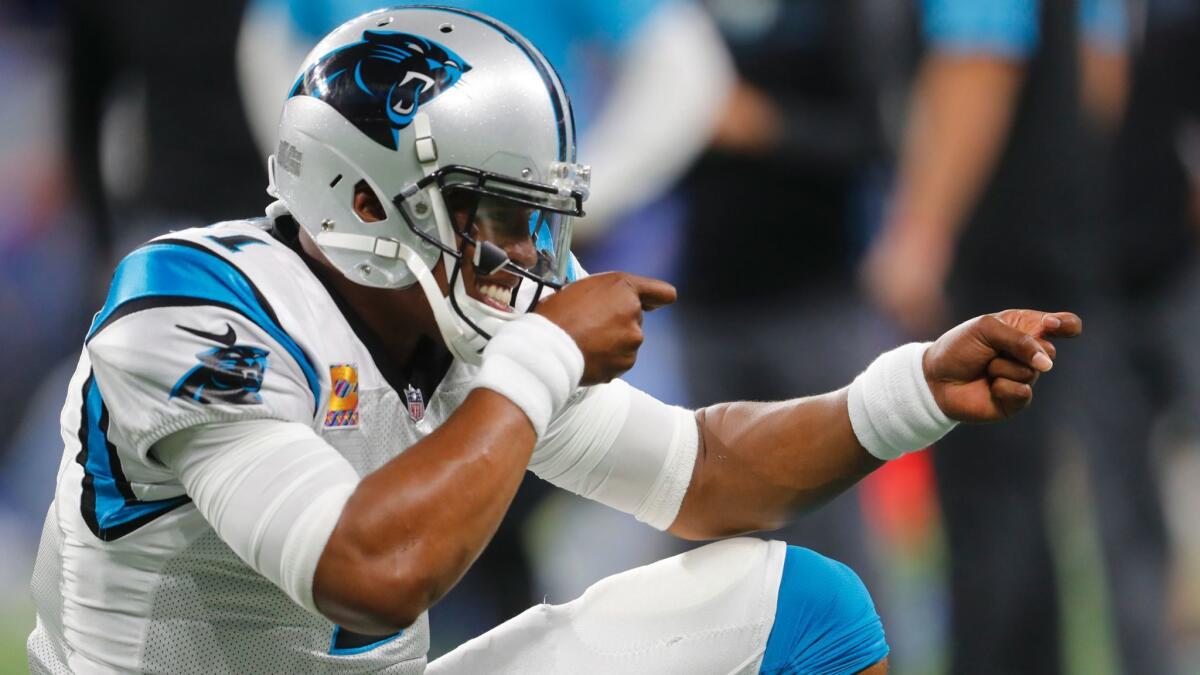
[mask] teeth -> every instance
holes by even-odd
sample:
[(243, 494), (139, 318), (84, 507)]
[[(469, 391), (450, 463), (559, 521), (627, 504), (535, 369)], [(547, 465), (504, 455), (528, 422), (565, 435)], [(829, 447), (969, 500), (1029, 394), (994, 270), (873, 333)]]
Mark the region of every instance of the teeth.
[(507, 307), (511, 304), (512, 289), (492, 284), (479, 285), (478, 289), (481, 295), (492, 300), (502, 306)]

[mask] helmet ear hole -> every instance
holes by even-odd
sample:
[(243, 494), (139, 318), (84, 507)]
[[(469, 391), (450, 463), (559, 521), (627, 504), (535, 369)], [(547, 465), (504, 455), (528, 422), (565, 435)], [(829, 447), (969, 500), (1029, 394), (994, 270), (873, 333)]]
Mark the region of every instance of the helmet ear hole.
[(367, 223), (385, 220), (387, 216), (380, 200), (375, 192), (365, 180), (360, 180), (355, 185), (353, 199), (353, 210), (355, 214), (362, 222)]

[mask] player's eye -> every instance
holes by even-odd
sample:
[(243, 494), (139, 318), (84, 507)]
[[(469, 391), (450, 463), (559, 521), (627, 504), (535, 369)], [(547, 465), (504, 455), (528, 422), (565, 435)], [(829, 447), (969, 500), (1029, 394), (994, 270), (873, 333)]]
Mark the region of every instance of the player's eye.
[(476, 229), (480, 236), (486, 239), (510, 241), (529, 236), (528, 222), (528, 216), (516, 210), (497, 213), (492, 213), (481, 217), (477, 216), (476, 223)]

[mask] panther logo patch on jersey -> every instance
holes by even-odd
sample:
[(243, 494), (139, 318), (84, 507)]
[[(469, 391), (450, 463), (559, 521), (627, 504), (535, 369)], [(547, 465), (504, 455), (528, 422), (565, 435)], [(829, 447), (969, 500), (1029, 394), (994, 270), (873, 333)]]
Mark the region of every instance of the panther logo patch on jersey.
[(260, 393), (264, 374), (268, 366), (267, 359), (269, 352), (258, 347), (237, 344), (237, 334), (227, 322), (223, 334), (212, 333), (176, 324), (177, 328), (202, 338), (216, 342), (220, 346), (195, 354), (200, 362), (183, 375), (170, 391), (169, 398), (186, 397), (203, 404), (219, 401), (236, 404), (256, 404), (262, 401)]
[(356, 368), (352, 365), (346, 364), (330, 366), (330, 375), (332, 386), (328, 409), (324, 422), (324, 428), (356, 428), (359, 423), (358, 396), (358, 376)]
[(369, 30), (363, 32), (363, 39), (327, 54), (305, 71), (293, 87), (289, 97), (305, 95), (320, 99), (331, 105), (370, 138), (390, 149), (397, 150), (399, 131), (411, 123), (419, 108), (453, 85), (472, 67), (447, 47), (421, 36), (402, 32)]

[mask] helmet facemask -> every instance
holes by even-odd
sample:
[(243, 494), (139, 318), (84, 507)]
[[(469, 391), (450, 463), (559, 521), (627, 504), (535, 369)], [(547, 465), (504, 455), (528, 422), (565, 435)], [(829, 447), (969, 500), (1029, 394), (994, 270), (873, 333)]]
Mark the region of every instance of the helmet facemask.
[(468, 167), (452, 166), (437, 170), (391, 201), (412, 232), (441, 251), (449, 290), (449, 297), (429, 297), (431, 303), (448, 302), (455, 315), (478, 339), (471, 339), (473, 349), (480, 350), (504, 321), (534, 309), (542, 298), (575, 278), (574, 262), (570, 252), (572, 218), (583, 215), (582, 205), (587, 193), (587, 169), (562, 163), (551, 168), (556, 185), (547, 185)]

